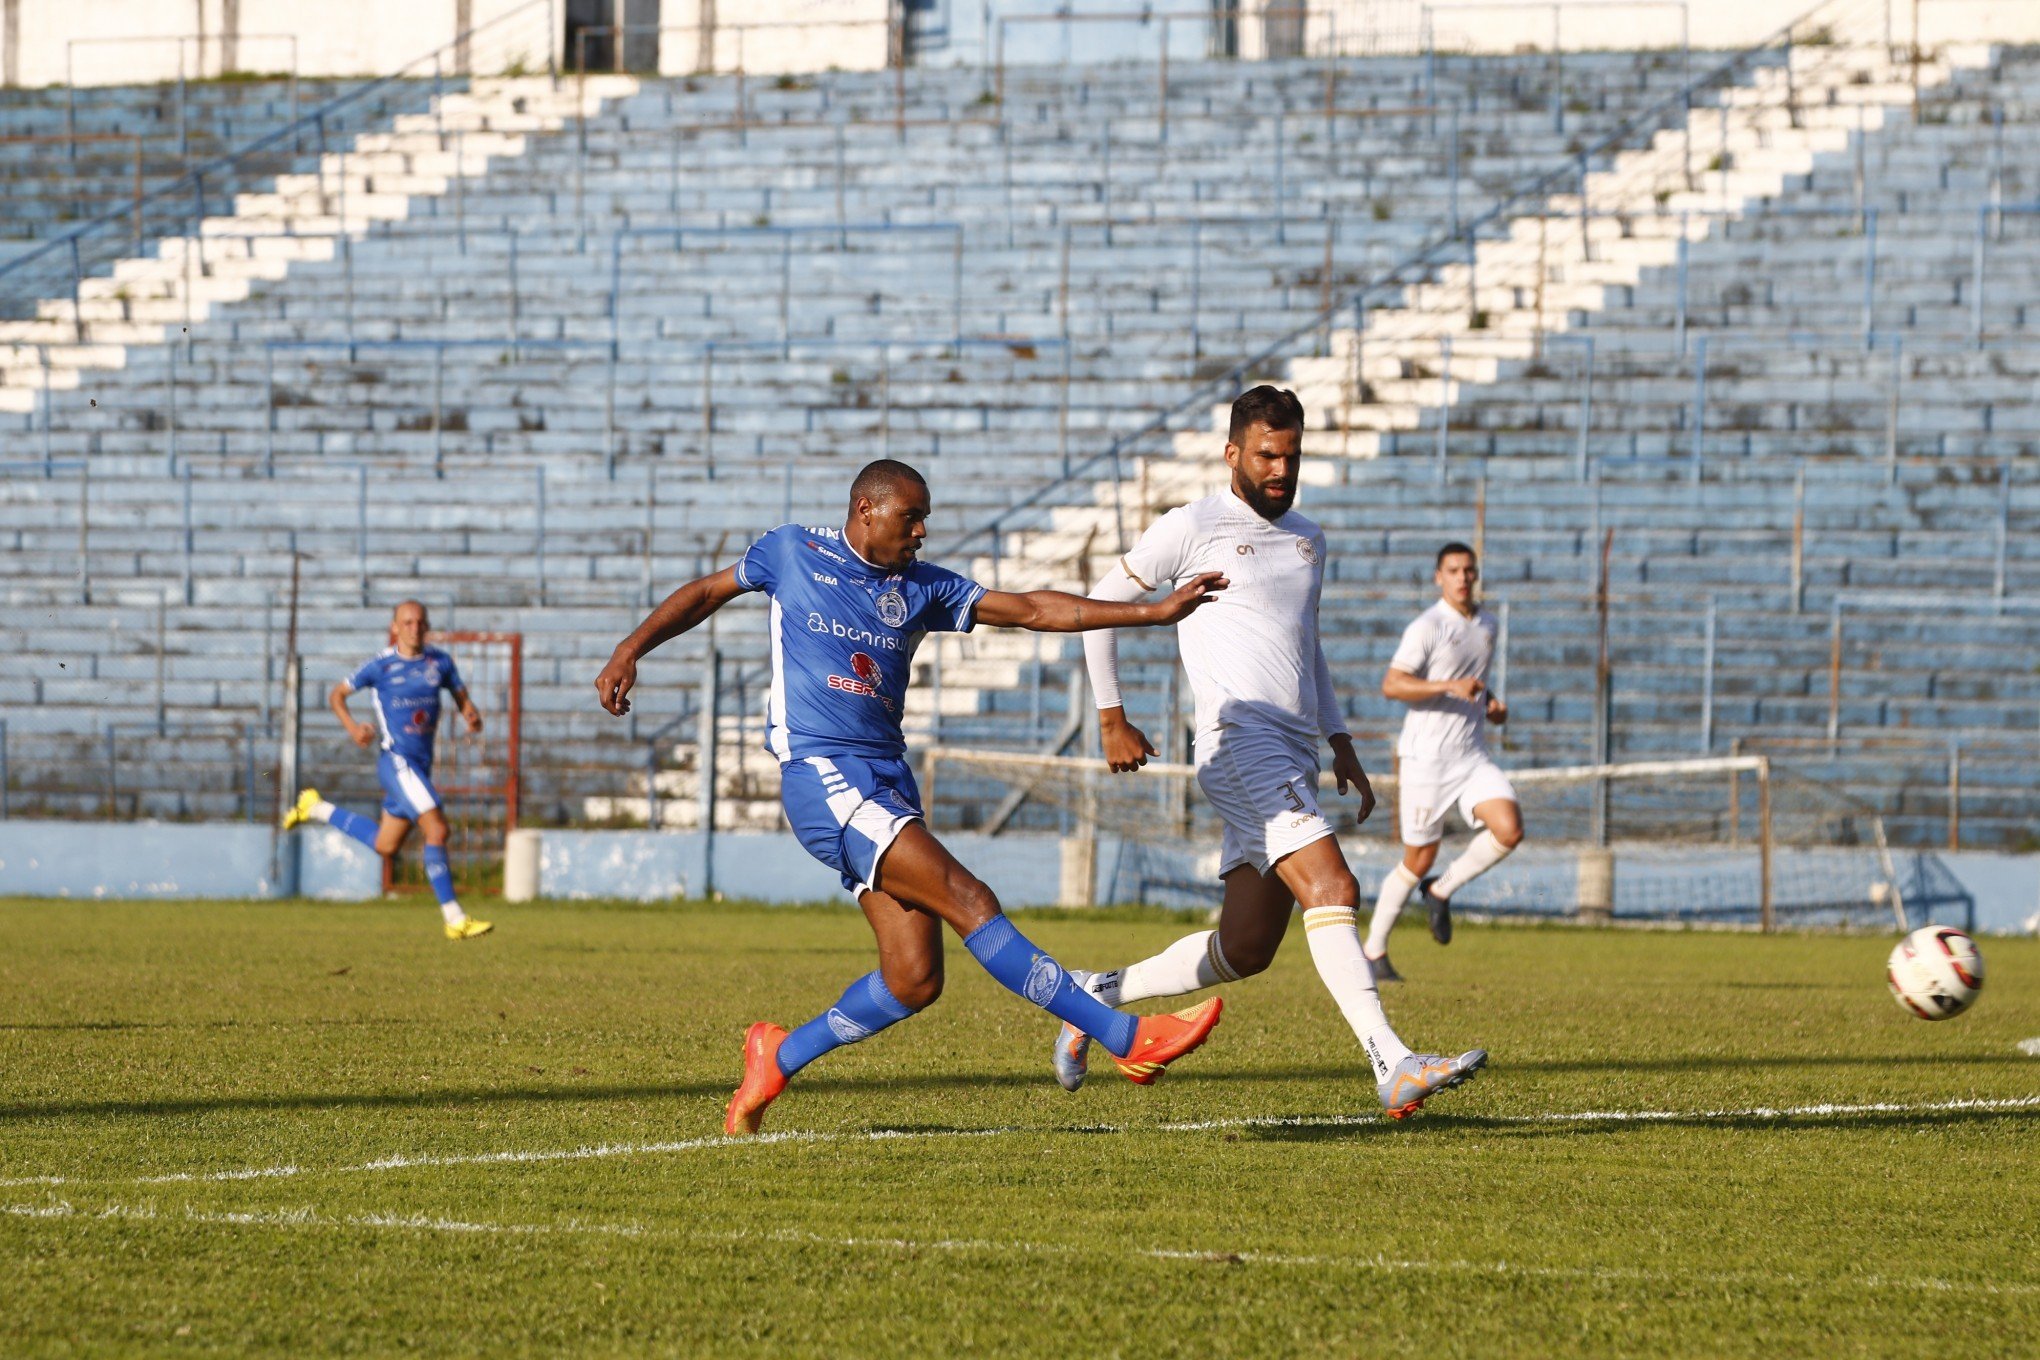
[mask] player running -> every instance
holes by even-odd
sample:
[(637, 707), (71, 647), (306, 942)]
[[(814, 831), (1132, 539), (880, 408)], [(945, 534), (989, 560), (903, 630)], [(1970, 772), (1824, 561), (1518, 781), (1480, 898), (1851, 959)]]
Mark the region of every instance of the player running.
[(452, 694), (468, 732), (479, 733), (484, 722), (462, 683), (451, 655), (425, 644), (430, 625), (424, 604), (408, 599), (395, 607), (390, 625), (391, 644), (330, 689), (329, 706), (356, 745), (365, 748), (377, 742), (378, 730), (356, 720), (348, 709), (348, 697), (356, 691), (369, 690), (380, 731), (379, 779), (385, 792), (379, 825), (366, 817), (335, 806), (312, 788), (304, 789), (281, 823), (286, 832), (310, 820), (327, 823), (387, 858), (399, 853), (415, 822), (426, 839), (422, 857), (427, 878), (440, 905), (447, 939), (470, 939), (492, 931), (492, 923), (468, 918), (457, 900), (446, 847), (450, 831), (430, 776), (442, 690)]
[[(1431, 934), (1441, 946), (1452, 939), (1451, 895), (1507, 857), (1523, 839), (1522, 817), (1513, 786), (1487, 750), (1485, 725), (1506, 723), (1508, 706), (1486, 687), (1498, 623), (1475, 599), (1480, 570), (1473, 549), (1455, 541), (1438, 550), (1434, 578), (1443, 598), (1407, 626), (1382, 683), (1383, 696), (1409, 705), (1399, 741), (1399, 813), (1403, 858), (1381, 884), (1365, 950), (1382, 980), (1402, 981), (1386, 955), (1390, 932), (1412, 890), (1420, 892), (1429, 910)], [(1430, 877), (1449, 810), (1455, 807), (1478, 836), (1441, 876)]]
[[(1178, 643), (1196, 702), (1195, 761), (1199, 786), (1224, 821), (1220, 875), (1226, 889), (1217, 929), (1186, 936), (1155, 956), (1119, 969), (1076, 975), (1089, 994), (1110, 1005), (1189, 992), (1263, 972), (1271, 963), (1299, 902), (1313, 962), (1368, 1057), (1382, 1106), (1392, 1118), (1406, 1118), (1435, 1093), (1468, 1080), (1488, 1059), (1478, 1048), (1456, 1057), (1412, 1053), (1386, 1020), (1357, 932), (1358, 885), (1317, 802), (1318, 742), (1329, 741), (1339, 792), (1357, 792), (1361, 822), (1371, 813), (1375, 798), (1348, 734), (1317, 630), (1327, 540), (1318, 525), (1295, 512), (1304, 414), (1294, 393), (1260, 385), (1233, 403), (1225, 452), (1231, 487), (1162, 516), (1094, 591), (1094, 599), (1123, 602), (1223, 566), (1232, 578), (1228, 591), (1178, 626)], [(1106, 759), (1115, 772), (1136, 771), (1156, 749), (1126, 717), (1119, 692), (1115, 635), (1104, 630), (1084, 640)], [(1065, 1089), (1075, 1091), (1086, 1077), (1090, 1041), (1082, 1023), (1065, 1023), (1053, 1049), (1053, 1071)]]
[(611, 714), (626, 714), (639, 658), (698, 625), (742, 592), (761, 591), (769, 597), (772, 670), (766, 745), (780, 762), (786, 818), (809, 854), (839, 873), (877, 936), (879, 968), (851, 983), (836, 1003), (792, 1032), (762, 1021), (745, 1034), (743, 1078), (726, 1111), (726, 1133), (751, 1135), (790, 1077), (831, 1050), (869, 1037), (933, 1004), (943, 987), (942, 924), (957, 930), (966, 948), (997, 981), (1034, 1004), (1099, 1036), (1124, 1074), (1138, 1085), (1152, 1083), (1167, 1064), (1200, 1047), (1220, 1017), (1217, 999), (1174, 1015), (1138, 1017), (1110, 1009), (1079, 988), (1055, 959), (1029, 942), (1002, 913), (997, 898), (927, 830), (900, 727), (914, 650), (926, 632), (968, 632), (978, 623), (1053, 632), (1172, 623), (1190, 614), (1227, 584), (1216, 570), (1197, 575), (1159, 604), (1106, 604), (1054, 591), (1001, 593), (918, 559), (931, 506), (928, 488), (918, 471), (886, 458), (865, 466), (851, 487), (847, 520), (841, 530), (784, 525), (761, 536), (734, 566), (678, 588), (621, 644), (596, 680), (599, 702)]

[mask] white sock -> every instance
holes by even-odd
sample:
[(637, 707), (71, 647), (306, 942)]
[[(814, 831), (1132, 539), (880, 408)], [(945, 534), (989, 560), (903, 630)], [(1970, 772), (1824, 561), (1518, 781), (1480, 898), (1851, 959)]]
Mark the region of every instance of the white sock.
[(311, 809), (310, 816), (316, 821), (329, 824), (336, 809), (335, 805), (329, 801), (321, 800)]
[(1363, 1047), (1378, 1081), (1385, 1079), (1399, 1061), (1412, 1053), (1387, 1023), (1357, 929), (1357, 913), (1352, 906), (1324, 906), (1307, 910), (1303, 913), (1307, 940), (1316, 969)]
[(1126, 967), (1093, 974), (1084, 985), (1091, 994), (1106, 1005), (1115, 1006), (1150, 998), (1180, 995), (1238, 979), (1238, 975), (1225, 960), (1215, 929), (1181, 938), (1156, 955)]
[(1483, 830), (1468, 847), (1439, 877), (1432, 890), (1435, 896), (1448, 899), (1458, 889), (1493, 867), (1510, 854), (1513, 847), (1504, 846), (1490, 830)]
[(466, 915), (456, 900), (441, 904), (441, 908), (443, 919), (447, 925), (458, 925), (466, 919)]
[(1400, 861), (1383, 881), (1374, 909), (1364, 951), (1369, 960), (1380, 960), (1386, 956), (1389, 936), (1409, 896), (1419, 884), (1419, 877)]

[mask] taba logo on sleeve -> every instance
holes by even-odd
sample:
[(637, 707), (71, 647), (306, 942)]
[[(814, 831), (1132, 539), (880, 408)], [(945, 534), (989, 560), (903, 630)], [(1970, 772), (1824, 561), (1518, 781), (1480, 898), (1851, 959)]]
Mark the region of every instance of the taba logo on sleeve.
[(874, 603), (881, 620), (888, 627), (897, 629), (905, 624), (908, 614), (907, 606), (903, 596), (897, 589), (889, 589), (876, 597)]

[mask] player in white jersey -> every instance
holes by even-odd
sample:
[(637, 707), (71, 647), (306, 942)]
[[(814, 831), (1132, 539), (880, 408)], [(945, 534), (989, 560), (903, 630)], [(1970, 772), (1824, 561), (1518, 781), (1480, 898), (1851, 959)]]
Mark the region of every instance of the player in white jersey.
[[(1507, 722), (1507, 705), (1486, 686), (1498, 627), (1476, 599), (1479, 565), (1472, 547), (1452, 541), (1437, 553), (1434, 576), (1442, 598), (1407, 626), (1381, 687), (1385, 697), (1409, 705), (1399, 741), (1399, 815), (1403, 858), (1382, 882), (1365, 950), (1380, 980), (1402, 980), (1387, 957), (1388, 936), (1412, 890), (1420, 892), (1429, 908), (1431, 934), (1442, 946), (1452, 939), (1450, 899), (1457, 890), (1507, 857), (1524, 838), (1521, 813), (1513, 786), (1487, 750), (1486, 725)], [(1440, 876), (1430, 877), (1448, 814), (1455, 807), (1477, 834), (1472, 844)]]
[[(1095, 598), (1119, 603), (1220, 568), (1230, 581), (1227, 591), (1176, 626), (1196, 705), (1195, 757), (1199, 787), (1224, 820), (1220, 874), (1226, 890), (1218, 928), (1189, 935), (1153, 957), (1120, 969), (1074, 976), (1107, 1005), (1194, 991), (1265, 971), (1286, 933), (1293, 905), (1300, 903), (1312, 959), (1369, 1059), (1382, 1105), (1393, 1118), (1405, 1118), (1435, 1092), (1467, 1081), (1487, 1060), (1479, 1049), (1454, 1057), (1413, 1053), (1396, 1035), (1383, 1013), (1357, 930), (1358, 887), (1317, 799), (1320, 741), (1329, 743), (1339, 792), (1355, 791), (1362, 821), (1373, 808), (1373, 794), (1346, 728), (1317, 630), (1327, 540), (1318, 526), (1292, 509), (1298, 482), (1304, 411), (1293, 393), (1262, 385), (1242, 395), (1232, 407), (1225, 458), (1232, 475), (1229, 489), (1163, 515), (1093, 592)], [(1135, 772), (1156, 750), (1126, 718), (1119, 694), (1115, 633), (1103, 630), (1086, 634), (1086, 653), (1107, 761), (1116, 772)], [(1086, 1075), (1089, 1038), (1066, 1024), (1056, 1040), (1052, 1063), (1059, 1083), (1074, 1092)]]

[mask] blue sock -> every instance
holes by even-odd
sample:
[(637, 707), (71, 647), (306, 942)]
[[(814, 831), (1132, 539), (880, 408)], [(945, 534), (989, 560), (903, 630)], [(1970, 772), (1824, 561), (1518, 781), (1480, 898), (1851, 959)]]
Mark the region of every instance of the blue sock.
[(339, 807), (328, 804), (329, 812), (325, 819), (327, 824), (373, 849), (376, 845), (378, 826), (377, 822)]
[(442, 906), (456, 901), (456, 894), (448, 856), (445, 847), (427, 844), (423, 849), (422, 857), (425, 873), (438, 901)]
[(1051, 957), (1031, 944), (1003, 914), (985, 923), (963, 939), (965, 947), (995, 979), (1010, 990), (1101, 1042), (1114, 1055), (1124, 1057), (1133, 1047), (1139, 1018), (1109, 1008), (1071, 981), (1067, 972)]
[(783, 1074), (789, 1077), (811, 1062), (835, 1048), (860, 1041), (889, 1026), (912, 1016), (915, 1012), (896, 999), (876, 970), (850, 984), (834, 1007), (793, 1030), (781, 1044), (776, 1059)]

